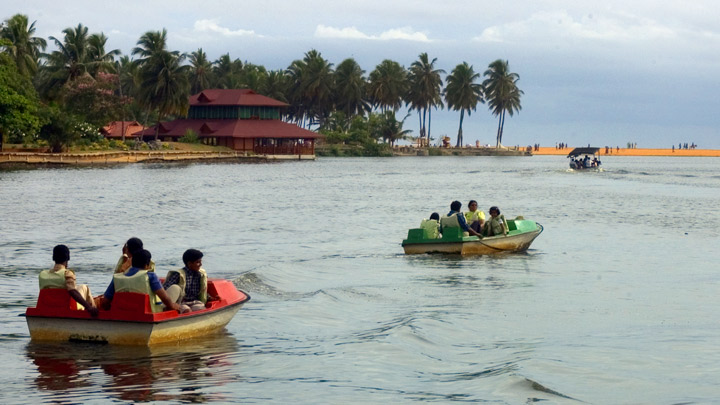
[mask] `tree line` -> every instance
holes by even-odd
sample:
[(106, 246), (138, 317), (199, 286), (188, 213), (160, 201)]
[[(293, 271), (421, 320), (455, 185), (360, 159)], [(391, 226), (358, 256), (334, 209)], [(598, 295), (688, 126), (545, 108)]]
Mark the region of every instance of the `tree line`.
[[(167, 48), (167, 30), (146, 32), (139, 39), (129, 55), (106, 48), (108, 38), (102, 33), (92, 33), (82, 24), (64, 29), (59, 37), (50, 36), (47, 40), (35, 36), (36, 26), (25, 15), (17, 14), (0, 24), (0, 138), (16, 144), (42, 138), (57, 150), (75, 142), (90, 141), (99, 136), (98, 129), (114, 120), (135, 120), (145, 124), (187, 116), (189, 96), (210, 88), (231, 89), (250, 88), (261, 94), (290, 104), (283, 112), (283, 119), (323, 133), (331, 143), (364, 143), (382, 140), (390, 144), (408, 138), (410, 131), (403, 128), (406, 119), (416, 112), (419, 125), (419, 142), (430, 145), (432, 110), (447, 108), (460, 113), (456, 146), (463, 146), (463, 119), (486, 102), (492, 114), (498, 117), (496, 144), (501, 147), (505, 117), (520, 111), (522, 91), (517, 86), (519, 75), (509, 70), (508, 62), (500, 59), (492, 62), (482, 74), (466, 62), (458, 64), (449, 74), (436, 67), (437, 60), (423, 53), (407, 68), (393, 60), (384, 59), (368, 75), (353, 58), (347, 58), (335, 67), (316, 50), (310, 50), (283, 70), (268, 70), (262, 66), (231, 58), (228, 52), (212, 62), (202, 48), (186, 54)], [(398, 122), (395, 114), (404, 106), (408, 114)], [(49, 40), (56, 49), (46, 54)]]

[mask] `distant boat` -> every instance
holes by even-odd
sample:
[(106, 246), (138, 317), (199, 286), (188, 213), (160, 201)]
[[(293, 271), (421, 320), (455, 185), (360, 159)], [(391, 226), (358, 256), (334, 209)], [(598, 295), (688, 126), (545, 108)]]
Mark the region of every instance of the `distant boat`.
[(475, 236), (463, 236), (462, 228), (454, 228), (446, 229), (441, 238), (437, 239), (426, 238), (425, 230), (418, 228), (408, 230), (408, 237), (402, 243), (405, 254), (442, 253), (469, 255), (481, 255), (501, 253), (526, 251), (534, 240), (544, 229), (542, 225), (531, 220), (515, 219), (513, 220), (506, 220), (509, 230), (507, 235), (485, 237), (481, 239)]
[(176, 311), (153, 311), (147, 294), (131, 292), (116, 292), (110, 310), (100, 310), (98, 317), (93, 319), (87, 311), (77, 309), (77, 305), (65, 289), (53, 288), (41, 290), (35, 307), (27, 308), (25, 315), (32, 341), (81, 341), (128, 345), (149, 345), (204, 336), (222, 330), (250, 297), (242, 291), (237, 290), (230, 280), (210, 279), (208, 283), (208, 295), (216, 296), (220, 300), (210, 301), (207, 308), (197, 311), (181, 314)]
[[(578, 171), (588, 170), (595, 171), (602, 171), (601, 163), (597, 156), (599, 154), (600, 148), (592, 147), (582, 147), (578, 148), (575, 148), (566, 156), (571, 159), (569, 163), (570, 169)], [(580, 157), (584, 155), (584, 158)]]

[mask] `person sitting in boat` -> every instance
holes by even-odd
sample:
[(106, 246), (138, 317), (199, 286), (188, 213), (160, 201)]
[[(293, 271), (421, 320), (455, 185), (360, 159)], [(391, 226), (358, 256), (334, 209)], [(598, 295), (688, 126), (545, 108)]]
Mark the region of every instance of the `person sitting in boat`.
[(98, 310), (95, 306), (92, 295), (88, 286), (84, 284), (76, 285), (76, 277), (74, 271), (67, 268), (70, 257), (69, 248), (65, 245), (58, 245), (53, 248), (53, 259), (55, 263), (54, 267), (50, 270), (45, 270), (40, 273), (39, 278), (39, 289), (54, 288), (62, 288), (66, 289), (71, 297), (94, 317), (98, 316)]
[(176, 310), (182, 313), (180, 306), (170, 299), (155, 273), (151, 271), (151, 253), (143, 249), (132, 252), (132, 265), (126, 272), (114, 274), (113, 279), (104, 293), (100, 298), (101, 304), (104, 309), (110, 309), (111, 303), (114, 297), (116, 291), (121, 292), (135, 292), (147, 294), (151, 297), (151, 305), (157, 305), (156, 297), (160, 299), (165, 306), (167, 310)]
[(460, 210), (463, 205), (458, 201), (453, 201), (450, 208), (450, 212), (445, 216), (440, 219), (441, 228), (439, 232), (444, 233), (446, 228), (461, 228), (464, 232), (464, 236), (474, 235), (481, 238), (482, 235), (469, 227), (463, 214)]
[(431, 215), (429, 219), (423, 219), (420, 226), (424, 231), (425, 238), (430, 239), (435, 239), (440, 238), (440, 224), (439, 222), (440, 218), (438, 213), (434, 211)]
[(470, 200), (468, 204), (468, 209), (469, 211), (464, 214), (467, 223), (469, 227), (479, 233), (480, 233), (485, 222), (485, 215), (483, 211), (477, 210), (478, 204), (475, 200)]
[(590, 168), (592, 167), (592, 163), (590, 157), (587, 155), (585, 155), (583, 162), (583, 166), (586, 168)]
[(492, 236), (505, 235), (508, 233), (508, 229), (507, 224), (504, 217), (497, 206), (491, 206), (489, 211), (491, 218), (485, 224), (483, 231), (483, 235), (488, 236)]
[(207, 303), (216, 299), (215, 297), (209, 297), (207, 291), (207, 273), (202, 267), (202, 261), (203, 253), (196, 249), (189, 249), (184, 252), (182, 259), (185, 265), (183, 268), (169, 271), (163, 285), (172, 301), (180, 305), (183, 311), (197, 311), (206, 308)]
[[(123, 273), (127, 271), (132, 265), (132, 252), (144, 249), (142, 240), (136, 237), (132, 237), (125, 243), (122, 249), (122, 255), (118, 261), (115, 268), (114, 273)], [(151, 267), (149, 271), (155, 271), (155, 265), (153, 261), (151, 261)]]

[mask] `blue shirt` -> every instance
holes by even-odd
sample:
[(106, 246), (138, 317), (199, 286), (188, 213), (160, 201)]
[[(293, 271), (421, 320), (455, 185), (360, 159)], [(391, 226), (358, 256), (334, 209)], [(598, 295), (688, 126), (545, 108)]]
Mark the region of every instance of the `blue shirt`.
[(466, 221), (465, 216), (460, 213), (456, 211), (451, 210), (447, 215), (448, 216), (455, 214), (460, 214), (458, 215), (457, 215), (458, 221), (460, 226), (464, 231), (469, 232), (469, 228)]
[[(153, 292), (162, 289), (162, 285), (159, 281), (156, 274), (153, 272), (147, 272), (150, 287)], [(108, 301), (112, 301), (115, 292), (114, 281), (113, 279), (103, 295)], [(124, 274), (126, 276), (132, 276), (142, 269), (134, 267), (130, 267)]]

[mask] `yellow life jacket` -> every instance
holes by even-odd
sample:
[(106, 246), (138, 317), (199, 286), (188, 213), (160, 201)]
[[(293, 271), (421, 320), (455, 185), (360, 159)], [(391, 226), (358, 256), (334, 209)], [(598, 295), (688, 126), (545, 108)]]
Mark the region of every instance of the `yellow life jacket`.
[(65, 271), (72, 271), (70, 270), (66, 269), (63, 271), (43, 270), (39, 276), (39, 289), (52, 288), (59, 288), (66, 289)]
[(163, 311), (162, 305), (158, 305), (162, 302), (156, 294), (151, 290), (147, 273), (147, 270), (141, 270), (131, 276), (127, 276), (123, 273), (117, 273), (113, 275), (113, 280), (116, 292), (131, 292), (144, 294), (148, 295), (151, 308), (153, 313)]
[(465, 216), (466, 221), (468, 225), (473, 223), (473, 222), (481, 220), (485, 221), (485, 215), (483, 211), (477, 210), (473, 212), (469, 211), (464, 214)]
[[(181, 268), (176, 271), (173, 270), (169, 271), (166, 277), (166, 281), (174, 273), (179, 273), (179, 278), (178, 285), (181, 289), (180, 302), (184, 299), (185, 294), (186, 280), (186, 276), (185, 269)], [(199, 271), (201, 277), (200, 284), (199, 300), (204, 303), (207, 303), (207, 276), (206, 271), (202, 268), (200, 268)]]
[[(125, 256), (124, 255), (119, 258), (119, 259), (115, 267), (114, 273), (123, 273), (128, 270), (132, 266), (131, 262), (131, 258), (127, 265), (123, 266), (123, 264), (125, 260)], [(147, 270), (149, 271), (155, 271), (155, 263), (151, 259), (150, 264), (150, 269)]]
[(439, 224), (437, 220), (431, 219), (423, 219), (420, 226), (424, 231), (424, 237), (427, 239), (437, 239), (439, 236)]
[[(456, 213), (449, 216), (443, 216), (440, 221), (441, 227), (441, 232), (444, 233), (444, 228), (460, 228), (460, 224), (458, 219), (458, 215), (464, 215), (461, 213)], [(464, 231), (462, 236), (469, 236), (469, 232)]]
[(485, 226), (484, 233), (488, 236), (494, 236), (503, 235), (507, 234), (508, 230), (507, 224), (503, 214), (501, 214), (496, 217), (491, 217), (491, 219), (487, 222)]

